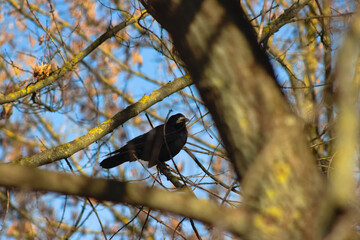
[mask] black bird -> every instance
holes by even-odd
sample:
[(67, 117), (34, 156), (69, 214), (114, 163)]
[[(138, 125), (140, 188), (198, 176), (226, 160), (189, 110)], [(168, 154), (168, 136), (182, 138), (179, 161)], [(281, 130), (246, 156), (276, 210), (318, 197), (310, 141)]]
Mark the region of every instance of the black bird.
[(154, 166), (160, 162), (164, 162), (169, 160), (180, 152), (187, 140), (187, 134), (186, 123), (189, 121), (183, 114), (179, 113), (178, 114), (172, 115), (165, 124), (159, 125), (148, 132), (129, 141), (126, 145), (119, 149), (108, 154), (109, 156), (100, 163), (100, 166), (106, 169), (112, 168), (125, 162), (132, 161), (139, 159), (149, 162), (148, 167)]

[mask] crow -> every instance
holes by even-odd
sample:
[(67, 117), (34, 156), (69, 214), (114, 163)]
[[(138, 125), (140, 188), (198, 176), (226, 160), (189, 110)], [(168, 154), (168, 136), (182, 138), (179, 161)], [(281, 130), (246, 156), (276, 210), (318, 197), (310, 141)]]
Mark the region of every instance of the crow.
[(183, 114), (179, 113), (178, 114), (172, 115), (165, 124), (159, 125), (148, 132), (133, 139), (127, 142), (127, 144), (115, 151), (107, 154), (108, 157), (101, 162), (100, 166), (106, 169), (112, 168), (126, 162), (130, 162), (139, 159), (146, 161), (148, 161), (148, 167), (151, 167), (169, 160), (173, 157), (177, 155), (186, 143), (188, 134), (187, 132), (186, 123), (189, 121)]

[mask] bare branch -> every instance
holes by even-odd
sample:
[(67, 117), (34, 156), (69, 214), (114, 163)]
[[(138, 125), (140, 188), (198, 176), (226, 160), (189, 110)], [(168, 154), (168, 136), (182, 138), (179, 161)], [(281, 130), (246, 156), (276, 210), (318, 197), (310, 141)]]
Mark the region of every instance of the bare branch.
[(111, 132), (116, 128), (128, 120), (137, 115), (141, 112), (172, 94), (192, 84), (192, 82), (188, 76), (176, 79), (150, 94), (143, 97), (138, 101), (115, 115), (110, 119), (104, 122), (97, 127), (92, 129), (86, 134), (70, 142), (62, 144), (29, 157), (24, 158), (17, 161), (18, 164), (36, 167), (50, 163), (66, 158), (90, 145), (92, 143), (98, 140), (102, 137)]

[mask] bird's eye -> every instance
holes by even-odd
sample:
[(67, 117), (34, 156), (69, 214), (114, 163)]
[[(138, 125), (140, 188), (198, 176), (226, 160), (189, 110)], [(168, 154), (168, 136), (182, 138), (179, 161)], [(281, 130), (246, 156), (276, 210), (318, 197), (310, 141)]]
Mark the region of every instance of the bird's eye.
[(180, 117), (176, 122), (177, 124), (185, 122), (184, 118), (185, 119), (184, 117)]

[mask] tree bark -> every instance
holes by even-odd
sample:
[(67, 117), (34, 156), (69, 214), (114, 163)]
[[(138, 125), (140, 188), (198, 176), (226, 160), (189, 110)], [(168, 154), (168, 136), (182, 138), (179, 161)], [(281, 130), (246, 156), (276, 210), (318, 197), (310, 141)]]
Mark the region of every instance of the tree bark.
[(258, 44), (253, 30), (237, 1), (203, 0), (141, 0), (148, 12), (170, 33), (177, 50), (193, 78), (195, 84), (214, 119), (230, 159), (234, 165), (240, 179), (245, 178), (242, 185), (244, 193), (244, 203), (254, 214), (246, 239), (319, 239), (324, 233), (326, 225), (321, 219), (327, 205), (326, 201), (320, 200), (324, 194), (324, 183), (316, 167), (314, 158), (311, 154), (303, 133), (303, 123), (291, 112), (286, 100), (277, 85), (269, 60)]

